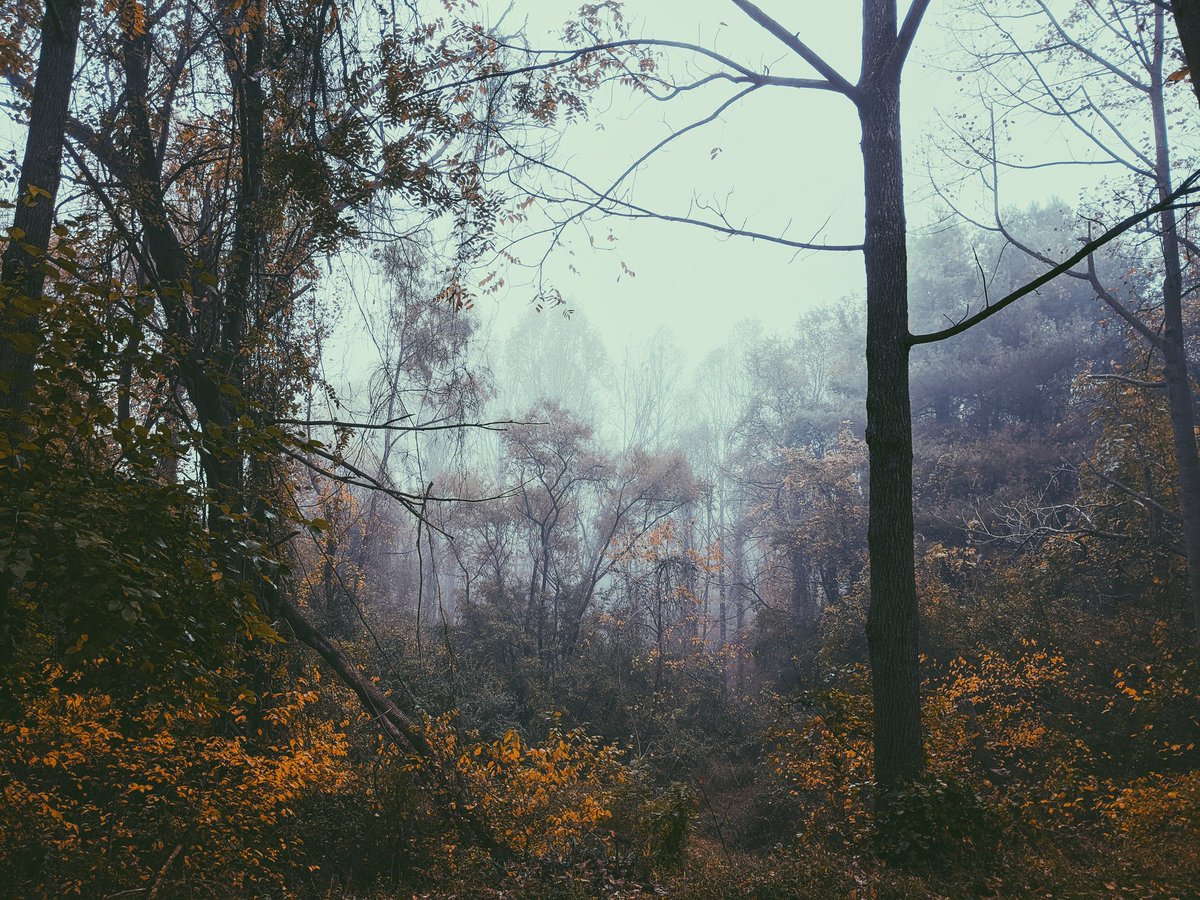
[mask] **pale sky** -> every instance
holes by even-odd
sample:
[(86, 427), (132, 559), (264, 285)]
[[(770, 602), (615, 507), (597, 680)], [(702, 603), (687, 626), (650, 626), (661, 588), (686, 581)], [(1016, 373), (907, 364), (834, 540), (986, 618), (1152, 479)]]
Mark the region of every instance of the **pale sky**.
[[(585, 230), (575, 227), (567, 236), (572, 255), (559, 248), (551, 258), (546, 273), (572, 306), (585, 312), (614, 356), (666, 324), (695, 360), (723, 342), (737, 321), (756, 317), (769, 328), (788, 328), (805, 305), (830, 301), (862, 289), (862, 259), (859, 253), (799, 253), (776, 245), (718, 236), (687, 225), (610, 219), (589, 228), (606, 252), (591, 251)], [(858, 122), (851, 103), (837, 94), (768, 88), (732, 107), (721, 119), (689, 135), (647, 164), (634, 181), (637, 202), (659, 211), (685, 212), (691, 199), (723, 202), (731, 219), (753, 229), (806, 240), (825, 225), (821, 239), (852, 244), (862, 239), (862, 196)], [(662, 104), (617, 91), (585, 123), (569, 128), (563, 147), (568, 166), (594, 184), (606, 186), (638, 156), (670, 131), (706, 116), (734, 92), (727, 86), (713, 86)], [(979, 109), (968, 82), (943, 69), (954, 43), (946, 27), (954, 0), (935, 0), (906, 69), (903, 98), (910, 228), (925, 226), (934, 213), (926, 165), (929, 143), (943, 133), (938, 116)], [(711, 47), (750, 66), (765, 64), (776, 74), (814, 74), (726, 0), (632, 0), (625, 5), (631, 34), (682, 40)], [(762, 5), (853, 81), (857, 78), (859, 4), (765, 0)], [(1057, 195), (1072, 202), (1095, 172), (1062, 170), (1027, 176), (1008, 185), (1011, 203)], [(553, 33), (579, 4), (570, 0), (526, 0), (515, 7), (527, 19), (534, 46), (557, 46)], [(516, 272), (510, 290), (479, 302), (481, 312), (503, 333), (526, 311), (531, 290)], [(673, 56), (674, 71), (684, 73), (685, 54)], [(622, 261), (637, 277), (622, 273)]]
[[(861, 291), (862, 261), (859, 253), (797, 253), (785, 247), (716, 235), (690, 226), (643, 221), (592, 221), (587, 228), (573, 227), (545, 265), (545, 278), (562, 292), (568, 305), (583, 312), (602, 337), (613, 360), (666, 325), (694, 363), (723, 342), (741, 319), (760, 319), (768, 330), (788, 329), (805, 307)], [(631, 181), (637, 203), (667, 212), (684, 213), (692, 201), (721, 203), (731, 220), (753, 229), (805, 240), (817, 232), (827, 241), (853, 243), (861, 239), (862, 197), (858, 123), (850, 102), (830, 93), (771, 88), (740, 102), (720, 118), (657, 155)], [(934, 0), (905, 72), (904, 115), (910, 228), (921, 228), (935, 214), (926, 170), (930, 143), (946, 139), (938, 117), (981, 111), (970, 82), (942, 68), (954, 58), (949, 23), (964, 24), (954, 9), (961, 0)], [(594, 184), (605, 185), (669, 131), (708, 115), (733, 92), (719, 83), (664, 104), (617, 89), (598, 99), (590, 120), (567, 128), (557, 162)], [(712, 48), (752, 67), (767, 65), (776, 74), (812, 75), (801, 62), (726, 0), (626, 0), (625, 9), (631, 35), (681, 40)], [(857, 76), (859, 3), (810, 0), (760, 0), (762, 5), (853, 81)], [(559, 31), (582, 0), (514, 0), (505, 25), (510, 33), (526, 22), (531, 45), (559, 47)], [(1057, 196), (1072, 203), (1099, 174), (1095, 169), (1050, 170), (1010, 179), (1005, 199), (1021, 204)], [(527, 272), (508, 271), (508, 288), (476, 302), (496, 347), (527, 312), (533, 291)], [(344, 336), (326, 363), (335, 381), (369, 363), (370, 347)], [(362, 283), (371, 267), (353, 253), (342, 273), (367, 293), (379, 287)], [(669, 58), (671, 74), (710, 71), (680, 51)], [(494, 18), (510, 6), (509, 0), (478, 0), (483, 19)], [(24, 135), (5, 118), (0, 144), (9, 153)], [(333, 267), (326, 293), (333, 299), (347, 299), (346, 283)], [(1055, 128), (1047, 124), (1045, 137), (1025, 135), (1031, 149), (1062, 142)], [(524, 258), (540, 256), (539, 247), (529, 246)], [(353, 321), (352, 303), (341, 311)], [(440, 10), (441, 0), (422, 0)]]

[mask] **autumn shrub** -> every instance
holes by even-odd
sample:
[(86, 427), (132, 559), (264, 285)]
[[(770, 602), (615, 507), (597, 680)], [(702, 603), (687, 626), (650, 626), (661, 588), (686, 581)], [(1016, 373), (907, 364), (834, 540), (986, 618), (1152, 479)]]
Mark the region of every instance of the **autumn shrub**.
[(763, 808), (758, 815), (764, 827), (758, 842), (778, 841), (845, 848), (869, 839), (871, 760), (870, 703), (865, 671), (859, 666), (842, 671), (838, 684), (777, 701), (776, 720), (765, 735), (767, 750), (763, 770)]
[[(924, 722), (929, 757), (927, 778), (887, 798), (877, 798), (872, 784), (870, 687), (863, 667), (836, 669), (823, 687), (775, 700), (774, 723), (765, 733), (765, 757), (758, 781), (759, 805), (749, 844), (812, 847), (853, 855), (870, 846), (892, 864), (968, 891), (980, 891), (1016, 858), (1076, 848), (1076, 857), (1065, 854), (1058, 882), (1051, 871), (1030, 876), (1029, 884), (1073, 885), (1104, 868), (1104, 853), (1127, 859), (1129, 870), (1169, 883), (1196, 854), (1188, 845), (1196, 834), (1196, 745), (1182, 716), (1194, 694), (1192, 669), (1158, 647), (1159, 667), (1119, 662), (1152, 648), (1162, 630), (1156, 624), (1141, 641), (1103, 649), (1104, 666), (1081, 648), (1054, 648), (1031, 638), (1013, 638), (1005, 649), (981, 646), (947, 661), (925, 659)], [(1146, 855), (1149, 846), (1174, 848), (1168, 856)]]
[[(760, 815), (773, 826), (773, 838), (788, 845), (856, 852), (871, 846), (884, 858), (901, 867), (925, 870), (950, 867), (970, 857), (976, 862), (986, 863), (998, 838), (999, 822), (982, 797), (948, 769), (938, 766), (923, 780), (880, 800), (872, 784), (871, 705), (865, 674), (860, 668), (846, 671), (842, 685), (811, 694), (783, 706), (780, 723), (771, 730), (765, 776), (767, 809)], [(886, 827), (880, 827), (881, 816), (886, 816)]]
[(49, 665), (22, 678), (18, 687), (23, 713), (0, 731), (0, 768), (5, 782), (0, 810), (0, 882), (27, 896), (96, 896), (121, 890), (216, 895), (280, 892), (291, 879), (306, 877), (319, 865), (305, 854), (302, 824), (294, 812), (309, 792), (346, 792), (354, 782), (345, 760), (346, 740), (330, 723), (305, 714), (318, 697), (319, 677), (314, 669), (272, 692), (254, 696), (247, 691), (222, 711), (185, 693), (172, 697), (142, 694), (122, 701), (83, 684), (82, 672)]
[(922, 900), (939, 894), (919, 877), (880, 864), (868, 855), (849, 855), (814, 844), (801, 847), (773, 847), (769, 853), (748, 853), (710, 841), (693, 841), (683, 867), (659, 881), (658, 894), (680, 900), (726, 900), (730, 898), (752, 898), (756, 900), (828, 900), (832, 898), (877, 898)]
[[(543, 740), (526, 740), (514, 729), (491, 741), (456, 729), (454, 715), (425, 718), (424, 738), (434, 752), (428, 757), (410, 757), (404, 770), (431, 783), (441, 783), (447, 808), (465, 801), (468, 820), (483, 824), (497, 843), (497, 860), (512, 870), (544, 876), (556, 873), (586, 880), (646, 872), (677, 859), (684, 845), (693, 805), (690, 794), (678, 787), (664, 792), (656, 791), (639, 766), (628, 759), (626, 751), (579, 728), (567, 729), (554, 720)], [(465, 863), (472, 852), (469, 840), (459, 846), (449, 840), (443, 844), (445, 871), (451, 872)]]
[(989, 868), (1001, 836), (1001, 820), (975, 789), (958, 777), (944, 772), (930, 775), (880, 798), (875, 811), (876, 822), (875, 843), (879, 855), (900, 868), (927, 872), (965, 866)]
[(619, 843), (624, 837), (634, 851), (630, 856), (631, 868), (642, 875), (677, 867), (683, 860), (692, 828), (694, 814), (697, 801), (692, 791), (686, 784), (674, 783), (657, 795), (645, 800), (638, 792), (628, 791), (615, 819)]

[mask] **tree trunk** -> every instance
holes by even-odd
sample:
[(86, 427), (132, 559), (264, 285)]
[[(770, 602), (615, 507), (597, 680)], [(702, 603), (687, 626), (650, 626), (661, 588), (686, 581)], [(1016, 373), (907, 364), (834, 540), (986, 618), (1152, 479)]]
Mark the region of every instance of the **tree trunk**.
[(1178, 33), (1183, 47), (1185, 59), (1192, 74), (1192, 82), (1193, 90), (1200, 102), (1200, 39), (1200, 0), (1171, 0)]
[(816, 606), (812, 601), (809, 564), (806, 552), (799, 548), (792, 548), (791, 553), (791, 567), (793, 580), (792, 587), (792, 606), (794, 615), (801, 621), (808, 623), (816, 622), (817, 614)]
[(39, 340), (38, 311), (44, 284), (43, 257), (48, 250), (61, 175), (61, 165), (81, 15), (81, 0), (48, 0), (41, 30), (42, 43), (34, 84), (29, 123), (10, 240), (4, 252), (2, 264), (3, 293), (0, 310), (0, 416), (10, 444), (16, 443), (23, 430), (19, 419), (28, 408), (33, 384), (34, 361)]
[(864, 247), (867, 293), (867, 431), (870, 478), (868, 543), (870, 560), (870, 603), (867, 626), (874, 704), (875, 781), (882, 796), (917, 779), (923, 774), (924, 760), (920, 712), (918, 649), (918, 605), (915, 585), (912, 492), (912, 436), (908, 362), (907, 257), (900, 126), (900, 77), (889, 59), (897, 40), (895, 0), (864, 0), (864, 73), (858, 103), (862, 132), (866, 214)]
[(745, 563), (744, 556), (745, 534), (740, 522), (734, 533), (733, 563), (730, 589), (734, 606), (737, 638), (736, 684), (739, 698), (745, 695), (745, 650), (744, 643), (746, 611), (744, 586), (745, 582)]
[[(1179, 500), (1183, 524), (1183, 535), (1188, 575), (1188, 592), (1195, 625), (1195, 639), (1200, 642), (1200, 457), (1197, 452), (1193, 399), (1187, 363), (1186, 341), (1182, 313), (1183, 285), (1176, 213), (1169, 208), (1160, 213), (1160, 225), (1164, 264), (1163, 297), (1164, 326), (1161, 343), (1175, 459), (1178, 473)], [(1167, 202), (1173, 189), (1168, 128), (1163, 88), (1163, 60), (1165, 40), (1164, 11), (1157, 7), (1155, 15), (1154, 63), (1151, 67), (1151, 97), (1156, 150), (1156, 178), (1160, 202)]]
[[(240, 502), (244, 459), (236, 446), (235, 413), (228, 398), (221, 389), (210, 350), (216, 334), (196, 334), (187, 298), (190, 292), (196, 307), (210, 314), (200, 317), (212, 325), (212, 311), (220, 305), (214, 291), (201, 280), (192, 280), (192, 261), (171, 224), (149, 110), (151, 45), (148, 32), (124, 36), (121, 43), (127, 95), (129, 162), (125, 186), (141, 220), (145, 249), (154, 266), (153, 279), (172, 337), (180, 341), (186, 350), (178, 362), (180, 375), (207, 437), (220, 436), (200, 449), (201, 463), (210, 488)], [(220, 506), (214, 502), (209, 505), (209, 527), (222, 528), (226, 525)]]
[[(9, 241), (0, 264), (0, 393), (0, 465), (16, 467), (14, 457), (25, 433), (23, 415), (29, 408), (34, 381), (34, 364), (41, 337), (38, 319), (45, 279), (43, 258), (49, 247), (61, 174), (61, 167), (81, 13), (81, 0), (48, 0), (41, 31), (42, 42), (30, 108), (30, 118)], [(21, 621), (8, 596), (16, 581), (8, 570), (0, 574), (0, 664), (8, 662), (14, 652)]]

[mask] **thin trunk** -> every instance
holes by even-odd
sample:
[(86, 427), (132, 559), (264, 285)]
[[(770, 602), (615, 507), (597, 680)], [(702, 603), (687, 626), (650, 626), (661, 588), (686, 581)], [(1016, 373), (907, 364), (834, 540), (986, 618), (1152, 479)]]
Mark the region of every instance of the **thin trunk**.
[[(43, 258), (48, 251), (61, 175), (61, 163), (81, 13), (81, 0), (48, 0), (42, 26), (42, 44), (35, 78), (27, 136), (9, 242), (0, 263), (0, 436), (0, 465), (19, 467), (19, 446), (26, 432), (23, 416), (29, 409), (34, 382), (34, 363), (42, 337), (38, 320), (45, 279)], [(16, 581), (8, 570), (0, 574), (0, 665), (11, 659), (22, 626), (8, 597)]]
[(727, 615), (726, 554), (728, 549), (726, 537), (726, 525), (725, 494), (722, 485), (718, 498), (718, 505), (717, 540), (721, 556), (718, 572), (718, 583), (719, 637), (722, 653), (725, 651), (728, 641)]
[(685, 635), (688, 645), (683, 652), (692, 654), (697, 648), (698, 622), (695, 613), (695, 604), (697, 597), (696, 570), (692, 563), (694, 540), (693, 534), (694, 522), (689, 504), (682, 508), (685, 515), (683, 549), (683, 578), (684, 590), (682, 608), (685, 619), (684, 628)]
[(838, 585), (838, 570), (836, 560), (826, 560), (819, 568), (821, 583), (827, 606), (835, 605), (840, 598), (840, 591)]
[(244, 353), (242, 353), (254, 282), (254, 266), (259, 254), (262, 232), (260, 203), (263, 189), (263, 168), (265, 149), (265, 112), (261, 70), (265, 46), (265, 4), (260, 0), (247, 12), (246, 23), (251, 29), (247, 32), (245, 59), (230, 59), (231, 77), (239, 109), (239, 133), (241, 157), (241, 181), (239, 187), (233, 244), (223, 308), (223, 320), (220, 325), (222, 373), (240, 390), (243, 386)]
[(743, 587), (745, 582), (744, 559), (745, 534), (740, 524), (735, 530), (734, 537), (732, 580), (731, 588), (736, 620), (737, 663), (735, 668), (738, 697), (745, 695), (745, 655), (743, 642), (745, 625), (745, 599)]
[(802, 549), (794, 548), (791, 552), (791, 565), (793, 581), (792, 590), (792, 605), (794, 614), (803, 622), (812, 622), (816, 617), (816, 610), (811, 599), (809, 565), (806, 553)]
[(544, 533), (543, 538), (541, 568), (541, 580), (538, 593), (537, 616), (537, 642), (539, 666), (545, 679), (548, 669), (547, 651), (545, 644), (545, 627), (547, 615), (546, 604), (549, 587), (549, 535)]
[(656, 571), (653, 590), (654, 618), (656, 629), (656, 645), (657, 651), (654, 688), (657, 702), (662, 685), (665, 661), (665, 642), (664, 589), (662, 583), (662, 572), (661, 568)]
[[(706, 565), (703, 574), (703, 623), (702, 636), (707, 648), (710, 640), (711, 592), (711, 566)], [(706, 544), (705, 553), (707, 558), (711, 556), (713, 522), (712, 518), (712, 496), (709, 492), (706, 502), (706, 527), (704, 533)]]
[[(1194, 618), (1195, 638), (1200, 641), (1200, 457), (1197, 452), (1193, 400), (1188, 369), (1182, 310), (1183, 286), (1176, 213), (1168, 207), (1159, 215), (1164, 263), (1163, 298), (1164, 327), (1161, 346), (1179, 486), (1179, 499), (1183, 524), (1183, 536), (1188, 572), (1188, 592)], [(1155, 13), (1155, 56), (1151, 70), (1151, 93), (1156, 152), (1156, 176), (1160, 201), (1167, 201), (1173, 190), (1167, 116), (1163, 91), (1163, 61), (1165, 34), (1164, 10), (1158, 6)]]
[[(185, 286), (191, 285), (199, 308), (209, 310), (218, 302), (214, 291), (191, 278), (191, 260), (170, 223), (161, 176), (161, 163), (156, 149), (147, 105), (150, 91), (150, 34), (126, 35), (121, 42), (128, 100), (130, 165), (127, 188), (142, 225), (145, 248), (155, 267), (154, 282), (172, 335), (188, 349), (179, 361), (180, 376), (206, 433), (220, 433), (223, 446), (202, 448), (201, 463), (211, 488), (240, 494), (243, 458), (225, 443), (236, 417), (212, 372), (212, 359), (205, 355), (208, 336), (194, 334)], [(209, 507), (210, 527), (223, 527), (223, 514), (215, 503)]]
[(868, 543), (871, 566), (870, 599), (867, 628), (874, 706), (875, 781), (882, 795), (919, 779), (924, 769), (918, 654), (918, 602), (915, 584), (912, 491), (912, 435), (909, 385), (907, 256), (901, 144), (899, 72), (890, 72), (888, 59), (897, 39), (895, 0), (863, 0), (864, 76), (858, 102), (862, 133), (866, 213), (864, 247), (867, 293), (867, 431), (870, 477)]

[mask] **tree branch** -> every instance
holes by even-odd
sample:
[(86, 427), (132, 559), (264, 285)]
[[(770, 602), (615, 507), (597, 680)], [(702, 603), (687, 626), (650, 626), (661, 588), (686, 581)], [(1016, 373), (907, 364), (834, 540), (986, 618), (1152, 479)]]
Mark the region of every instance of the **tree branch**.
[(1017, 300), (1037, 290), (1059, 276), (1068, 273), (1076, 264), (1087, 259), (1097, 250), (1106, 245), (1138, 224), (1166, 209), (1189, 208), (1196, 204), (1177, 204), (1178, 199), (1196, 191), (1200, 175), (1200, 170), (1190, 176), (1164, 201), (1126, 218), (1097, 238), (1086, 242), (1079, 251), (1030, 282), (984, 309), (950, 327), (931, 333), (910, 335), (907, 341), (908, 346), (939, 342), (960, 334), (991, 317)]
[(902, 69), (931, 0), (913, 0), (902, 24), (888, 62), (894, 72)]
[(830, 88), (855, 100), (859, 90), (795, 35), (749, 0), (730, 0), (752, 20), (803, 59), (828, 81)]

